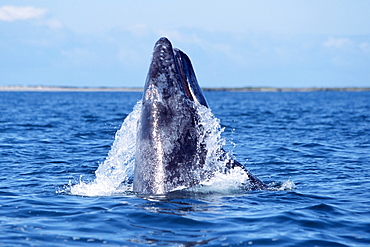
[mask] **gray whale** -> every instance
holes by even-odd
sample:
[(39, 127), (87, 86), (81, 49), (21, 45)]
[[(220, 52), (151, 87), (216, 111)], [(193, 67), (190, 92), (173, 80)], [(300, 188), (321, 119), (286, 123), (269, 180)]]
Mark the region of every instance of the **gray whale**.
[[(205, 163), (207, 151), (204, 142), (204, 136), (197, 106), (209, 107), (205, 97), (198, 83), (190, 60), (187, 55), (178, 49), (174, 49), (167, 38), (162, 37), (155, 44), (151, 63), (144, 88), (141, 113), (139, 120), (136, 142), (136, 152), (133, 185), (133, 191), (143, 194), (162, 194), (176, 190), (191, 187), (210, 178), (219, 168)], [(236, 166), (243, 168), (248, 174), (250, 184), (257, 189), (265, 189), (266, 185), (246, 170), (242, 164), (227, 157), (226, 152), (220, 148), (219, 153), (219, 159), (227, 159), (223, 168), (225, 173)]]

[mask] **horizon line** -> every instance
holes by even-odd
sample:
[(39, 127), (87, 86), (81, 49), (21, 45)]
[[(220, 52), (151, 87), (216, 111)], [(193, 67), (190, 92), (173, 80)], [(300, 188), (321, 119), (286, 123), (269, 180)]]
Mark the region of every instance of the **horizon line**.
[[(144, 87), (88, 87), (66, 86), (48, 86), (38, 85), (34, 86), (18, 85), (8, 85), (6, 86), (0, 85), (0, 91), (20, 91), (27, 92), (25, 91), (35, 92), (142, 92)], [(242, 92), (304, 92), (327, 91), (332, 91), (355, 92), (370, 91), (370, 87), (260, 87), (246, 86), (244, 87), (218, 87), (214, 88), (210, 87), (202, 87), (202, 91), (219, 91)]]

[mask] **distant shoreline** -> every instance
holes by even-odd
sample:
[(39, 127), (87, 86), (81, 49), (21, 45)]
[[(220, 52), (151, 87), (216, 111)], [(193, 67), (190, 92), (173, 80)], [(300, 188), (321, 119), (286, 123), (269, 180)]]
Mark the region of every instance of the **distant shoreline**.
[(52, 86), (0, 86), (0, 91), (19, 91), (28, 92), (26, 91), (33, 92), (139, 92), (143, 91), (143, 88), (119, 87), (111, 87), (113, 88), (107, 87), (72, 87)]
[[(69, 87), (47, 86), (0, 86), (0, 91), (27, 92), (142, 92), (144, 88), (136, 87)], [(370, 91), (370, 87), (327, 87), (319, 88), (315, 87), (305, 88), (286, 88), (264, 87), (242, 87), (240, 88), (203, 88), (204, 91), (218, 91), (241, 92), (312, 92), (325, 91), (348, 92), (357, 92)]]

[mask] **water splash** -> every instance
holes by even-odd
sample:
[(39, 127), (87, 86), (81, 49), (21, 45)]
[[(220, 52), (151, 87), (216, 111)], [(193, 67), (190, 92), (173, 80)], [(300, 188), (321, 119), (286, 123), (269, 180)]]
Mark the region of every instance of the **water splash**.
[(229, 194), (233, 194), (244, 193), (250, 190), (251, 187), (248, 182), (249, 178), (247, 173), (243, 169), (239, 167), (235, 167), (235, 168), (229, 171), (228, 173), (220, 172), (215, 173), (213, 177), (210, 179), (201, 183), (200, 185), (190, 188), (186, 189), (193, 192), (206, 193)]
[(96, 179), (90, 183), (82, 181), (75, 185), (70, 188), (70, 193), (77, 195), (96, 196), (115, 194), (133, 190), (130, 181), (132, 179), (135, 160), (135, 150), (137, 126), (138, 120), (140, 116), (141, 106), (141, 100), (134, 107), (133, 111), (126, 117), (121, 127), (117, 132), (115, 136), (115, 140), (104, 162), (100, 164), (97, 170), (95, 171)]
[[(115, 140), (104, 162), (100, 164), (98, 168), (95, 172), (96, 177), (94, 181), (87, 182), (80, 179), (79, 183), (73, 185), (69, 185), (67, 191), (72, 194), (86, 196), (107, 196), (132, 192), (132, 181), (133, 177), (135, 160), (137, 127), (140, 116), (141, 108), (141, 100), (134, 107), (133, 111), (127, 116), (122, 125), (115, 135)], [(231, 152), (224, 152), (221, 148), (225, 145), (226, 141), (221, 135), (224, 130), (220, 125), (220, 120), (214, 116), (211, 110), (199, 104), (196, 108), (200, 117), (199, 121), (199, 125), (202, 129), (200, 138), (202, 144), (206, 146), (207, 153), (204, 168), (212, 173), (212, 178), (206, 178), (198, 185), (191, 188), (183, 188), (188, 191), (199, 192), (233, 193), (250, 190), (248, 175), (243, 169), (237, 167), (225, 173), (223, 169), (228, 161), (233, 156)], [(281, 186), (281, 189), (285, 189), (294, 188), (294, 183), (288, 183)], [(220, 153), (224, 157), (220, 159)]]
[(288, 180), (281, 182), (274, 182), (270, 184), (269, 185), (269, 190), (273, 191), (277, 191), (292, 190), (296, 188), (296, 186), (294, 182), (288, 179)]
[[(210, 108), (201, 105), (197, 105), (197, 112), (200, 118), (199, 121), (199, 125), (202, 126), (203, 130), (199, 132), (203, 135), (200, 137), (201, 141), (200, 142), (205, 144), (207, 152), (205, 165), (207, 169), (212, 170), (216, 170), (221, 167), (225, 167), (227, 161), (224, 159), (220, 160), (220, 155), (222, 147), (226, 144), (225, 138), (220, 137), (224, 130), (220, 125), (220, 120), (214, 116)], [(226, 157), (230, 154), (225, 153)]]

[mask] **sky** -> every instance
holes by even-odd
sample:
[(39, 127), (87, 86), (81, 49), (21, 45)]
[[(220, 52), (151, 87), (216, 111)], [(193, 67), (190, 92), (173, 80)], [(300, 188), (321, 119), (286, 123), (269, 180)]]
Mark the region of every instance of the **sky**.
[(174, 46), (184, 51), (191, 59), (201, 87), (370, 87), (370, 1), (366, 0), (349, 1), (345, 0), (254, 0), (236, 0), (222, 1), (216, 0), (188, 1), (166, 0), (114, 0), (102, 1), (92, 0), (36, 1), (1, 0), (0, 8), (0, 86), (11, 85), (93, 87), (142, 87), (145, 83), (154, 44), (162, 36), (168, 37)]

